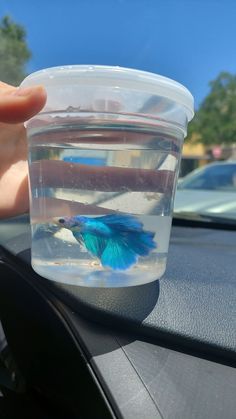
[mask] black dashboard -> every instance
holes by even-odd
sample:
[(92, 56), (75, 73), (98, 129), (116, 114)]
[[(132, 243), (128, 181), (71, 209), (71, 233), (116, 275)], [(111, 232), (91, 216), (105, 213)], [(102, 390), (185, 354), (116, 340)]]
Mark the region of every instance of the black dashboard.
[[(181, 419), (202, 418), (235, 418), (236, 360), (236, 231), (188, 226), (173, 226), (170, 245), (167, 271), (163, 279), (146, 285), (121, 289), (93, 289), (61, 284), (43, 279), (34, 273), (30, 266), (29, 234), (27, 217), (9, 220), (1, 225), (6, 232), (1, 250), (0, 281), (0, 315), (8, 338), (28, 379), (48, 395), (65, 401), (69, 409), (82, 417), (144, 418)], [(84, 370), (76, 378), (75, 355), (67, 355), (74, 344)], [(81, 401), (86, 390), (98, 392), (92, 407)], [(60, 353), (55, 361), (55, 347)], [(61, 343), (60, 351), (56, 345), (58, 339)], [(75, 400), (80, 400), (80, 412)], [(69, 335), (72, 343), (65, 343)], [(55, 379), (56, 370), (60, 381)], [(15, 221), (15, 228), (10, 228)]]

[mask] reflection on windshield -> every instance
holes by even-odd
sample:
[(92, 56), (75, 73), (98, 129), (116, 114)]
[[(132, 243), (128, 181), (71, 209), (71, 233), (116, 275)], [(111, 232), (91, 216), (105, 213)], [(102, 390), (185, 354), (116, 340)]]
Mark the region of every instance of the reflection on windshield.
[(210, 165), (202, 169), (198, 170), (186, 177), (179, 185), (179, 189), (194, 189), (217, 190), (227, 190), (236, 191), (236, 161), (235, 164), (231, 163), (221, 163)]
[(179, 182), (176, 194), (175, 201), (174, 212), (180, 214), (182, 213), (208, 215), (215, 215), (236, 220), (236, 162), (218, 162), (206, 166), (191, 173)]

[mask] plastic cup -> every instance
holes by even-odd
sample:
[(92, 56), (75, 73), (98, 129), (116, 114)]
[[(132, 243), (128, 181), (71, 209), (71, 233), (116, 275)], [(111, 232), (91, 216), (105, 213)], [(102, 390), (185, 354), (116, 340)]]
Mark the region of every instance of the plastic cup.
[(144, 284), (161, 278), (165, 271), (167, 259), (174, 198), (178, 175), (183, 140), (186, 134), (187, 124), (193, 117), (193, 98), (188, 90), (177, 82), (155, 74), (125, 68), (97, 66), (67, 66), (47, 69), (31, 74), (23, 81), (22, 86), (26, 87), (42, 83), (47, 91), (47, 103), (41, 112), (26, 123), (29, 149), (30, 215), (32, 231), (32, 266), (35, 271), (47, 279), (63, 283), (91, 287), (123, 287)]

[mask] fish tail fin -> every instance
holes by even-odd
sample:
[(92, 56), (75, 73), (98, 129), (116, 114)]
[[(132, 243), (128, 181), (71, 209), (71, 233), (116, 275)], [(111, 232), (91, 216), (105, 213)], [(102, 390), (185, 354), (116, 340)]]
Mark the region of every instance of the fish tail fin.
[(156, 248), (156, 244), (154, 240), (154, 233), (147, 231), (143, 231), (140, 233), (127, 233), (121, 236), (119, 235), (113, 237), (108, 240), (105, 248), (101, 256), (101, 262), (103, 266), (107, 266), (115, 270), (125, 270), (129, 268), (137, 262), (139, 256), (147, 256), (152, 250)]
[(119, 240), (112, 238), (114, 239), (109, 239), (106, 247), (101, 257), (101, 262), (103, 266), (112, 268), (114, 270), (125, 270), (132, 266), (132, 265), (136, 263), (137, 259), (137, 254), (130, 248), (126, 244)]
[(129, 247), (136, 253), (140, 256), (147, 256), (151, 251), (157, 247), (157, 245), (155, 241), (154, 242), (154, 237), (155, 233), (148, 231), (142, 231), (142, 232), (134, 234), (129, 234), (126, 241)]

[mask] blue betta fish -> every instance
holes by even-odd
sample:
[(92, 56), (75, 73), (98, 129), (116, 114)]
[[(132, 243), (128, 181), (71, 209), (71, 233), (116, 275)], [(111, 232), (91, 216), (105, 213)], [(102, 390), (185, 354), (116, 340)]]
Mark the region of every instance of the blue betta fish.
[(85, 246), (88, 251), (94, 256), (98, 257), (104, 267), (109, 267), (115, 270), (125, 270), (129, 268), (137, 262), (139, 256), (147, 256), (152, 250), (156, 248), (156, 244), (154, 240), (154, 233), (143, 229), (143, 224), (133, 216), (129, 215), (115, 214), (111, 214), (92, 218), (78, 215), (73, 217), (67, 217), (59, 218), (57, 222), (62, 227), (69, 229), (80, 244)]

